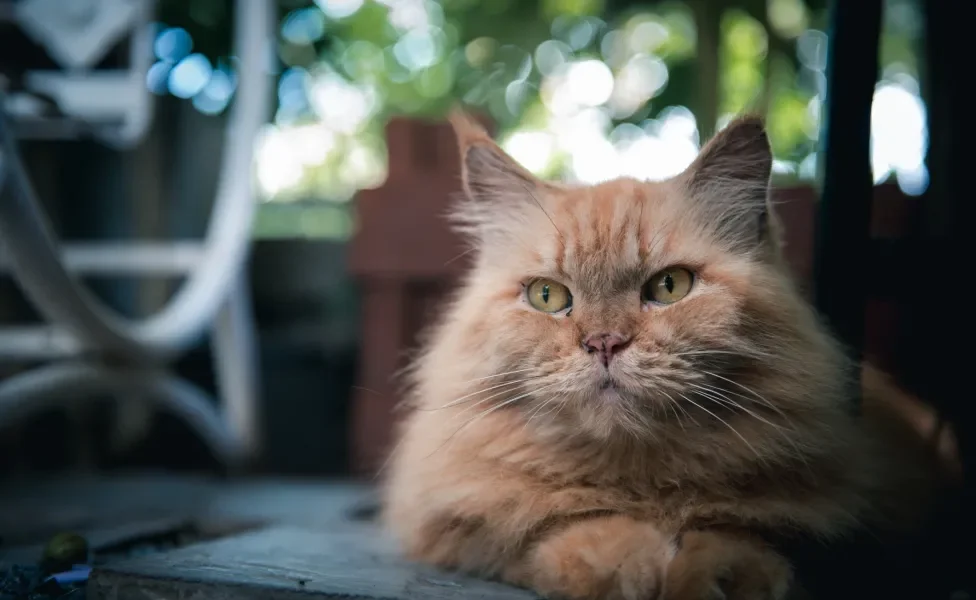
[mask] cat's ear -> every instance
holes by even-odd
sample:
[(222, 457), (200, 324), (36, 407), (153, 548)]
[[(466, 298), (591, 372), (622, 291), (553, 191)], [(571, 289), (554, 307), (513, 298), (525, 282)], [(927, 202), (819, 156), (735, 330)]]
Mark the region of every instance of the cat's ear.
[(523, 224), (530, 219), (531, 213), (540, 210), (546, 194), (541, 192), (548, 186), (536, 178), (502, 150), (479, 124), (457, 109), (448, 117), (457, 135), (460, 152), (464, 198), (455, 204), (451, 213), (451, 219), (456, 230), (487, 243), (502, 244)]
[(457, 136), (461, 158), (462, 178), (465, 193), (471, 201), (478, 202), (517, 201), (521, 198), (527, 201), (541, 184), (535, 177), (504, 152), (491, 138), (483, 127), (462, 111), (455, 109), (450, 113), (449, 118)]
[(701, 211), (702, 216), (716, 229), (721, 237), (737, 248), (748, 249), (770, 241), (770, 225), (768, 199), (773, 157), (763, 122), (757, 117), (743, 117), (733, 121), (706, 144), (694, 162), (679, 178), (685, 186), (685, 192)]

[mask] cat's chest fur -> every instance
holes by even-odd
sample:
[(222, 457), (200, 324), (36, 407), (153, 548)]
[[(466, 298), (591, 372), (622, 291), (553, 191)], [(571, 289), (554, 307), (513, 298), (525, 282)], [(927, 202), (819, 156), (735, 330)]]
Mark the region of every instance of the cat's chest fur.
[(476, 431), (459, 433), (446, 444), (453, 452), (435, 452), (429, 477), (440, 478), (440, 485), (464, 490), (459, 497), (487, 499), (504, 513), (518, 511), (528, 522), (606, 512), (664, 524), (676, 530), (705, 523), (735, 526), (791, 524), (821, 531), (848, 524), (852, 514), (858, 512), (863, 502), (850, 480), (855, 476), (851, 465), (809, 457), (777, 463), (735, 462), (720, 453), (696, 451), (701, 443), (690, 440), (662, 440), (657, 444), (559, 439), (543, 435), (527, 435), (512, 414), (487, 416)]

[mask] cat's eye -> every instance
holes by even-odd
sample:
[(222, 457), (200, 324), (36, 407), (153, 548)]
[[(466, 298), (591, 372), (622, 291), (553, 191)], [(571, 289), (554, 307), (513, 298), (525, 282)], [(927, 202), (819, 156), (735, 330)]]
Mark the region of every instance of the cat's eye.
[(526, 297), (530, 305), (537, 310), (548, 313), (558, 313), (571, 307), (573, 298), (568, 288), (564, 285), (548, 279), (535, 279), (526, 288)]
[(680, 300), (690, 293), (694, 280), (694, 276), (692, 272), (686, 269), (678, 267), (672, 267), (655, 274), (644, 286), (642, 290), (642, 300), (646, 302), (652, 302), (660, 304), (671, 304)]

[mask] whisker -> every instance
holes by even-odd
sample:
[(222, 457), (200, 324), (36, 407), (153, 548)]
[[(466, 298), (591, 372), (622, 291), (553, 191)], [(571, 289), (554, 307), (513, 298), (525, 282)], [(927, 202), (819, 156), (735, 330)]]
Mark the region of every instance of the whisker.
[(702, 395), (733, 408), (738, 409), (766, 424), (778, 429), (782, 429), (782, 426), (768, 420), (757, 413), (751, 410), (721, 393), (721, 391), (714, 388), (709, 389), (708, 387), (688, 382), (687, 385), (698, 389)]
[(561, 402), (555, 402), (553, 407), (540, 416), (547, 417), (559, 412), (567, 405)]
[(443, 405), (433, 408), (418, 408), (418, 410), (427, 412), (441, 410), (452, 407), (465, 402), (467, 400), (479, 394), (500, 388), (510, 386), (514, 386), (529, 380), (532, 378), (525, 378), (523, 379), (505, 382), (488, 387), (489, 388), (480, 389), (460, 397)]
[(658, 390), (668, 398), (668, 402), (664, 404), (665, 408), (664, 411), (666, 417), (669, 409), (674, 416), (676, 422), (677, 421), (681, 427), (684, 432), (684, 424), (675, 406), (677, 405), (676, 401), (669, 395), (665, 392)]
[(646, 413), (637, 410), (630, 404), (624, 406), (625, 412), (629, 419), (635, 426), (634, 428), (628, 428), (627, 430), (634, 438), (638, 437), (637, 430), (647, 433), (655, 442), (658, 439), (648, 421)]
[[(779, 426), (783, 431), (792, 432), (797, 432), (797, 427), (793, 421), (782, 409), (767, 401), (759, 405), (768, 407), (772, 410), (785, 422), (786, 426)], [(736, 392), (723, 388), (706, 384), (701, 384), (706, 387), (723, 394), (731, 394), (750, 402), (752, 399)], [(744, 411), (748, 409), (740, 404)], [(791, 443), (793, 443), (791, 438)]]
[(757, 450), (739, 432), (726, 421), (713, 412), (709, 410), (700, 404), (692, 400), (683, 394), (678, 394), (684, 399), (710, 415), (722, 423), (727, 427), (748, 447), (752, 450), (761, 461), (765, 461), (764, 460)]
[(676, 357), (702, 356), (719, 355), (726, 355), (738, 357), (743, 357), (759, 359), (769, 356), (769, 353), (754, 349), (742, 349), (734, 351), (726, 350), (696, 350), (674, 353), (669, 356)]
[(722, 380), (732, 384), (748, 392), (763, 404), (781, 415), (785, 417), (785, 413), (773, 403), (750, 388), (738, 382), (718, 374), (707, 371), (701, 371), (702, 373)]
[(738, 409), (761, 422), (783, 433), (786, 440), (799, 452), (799, 448), (795, 444), (788, 434), (792, 430), (770, 421), (762, 416), (739, 403), (716, 391), (711, 391), (701, 386), (691, 383), (688, 384), (700, 390), (699, 394), (714, 401), (730, 407), (734, 409)]
[[(481, 399), (466, 407), (453, 416), (452, 421), (457, 419), (469, 411), (489, 401), (514, 391), (517, 392), (518, 385), (512, 387), (508, 387), (485, 398)], [(522, 382), (514, 382), (520, 385)]]
[(700, 425), (687, 409), (680, 404), (675, 398), (666, 392), (662, 390), (660, 390), (662, 394), (664, 394), (674, 406), (682, 412), (682, 414), (692, 421), (696, 426), (696, 427), (700, 427)]
[(354, 385), (350, 387), (355, 390), (364, 391), (378, 396), (382, 396), (381, 392), (362, 386)]
[[(682, 416), (691, 416), (674, 400), (670, 398), (667, 405), (675, 415), (675, 420), (679, 425), (683, 432), (687, 432)], [(682, 414), (679, 414), (679, 409), (682, 409)]]
[(391, 461), (404, 442), (405, 437), (401, 437), (397, 441), (392, 450), (388, 454), (374, 475), (372, 480), (377, 481), (388, 467)]
[[(691, 393), (701, 398), (731, 409), (734, 414), (737, 409), (745, 411), (744, 407), (740, 404), (724, 396), (699, 388), (699, 390)], [(746, 414), (750, 414), (747, 411)]]
[[(793, 449), (796, 456), (805, 462), (804, 454), (790, 435), (796, 429), (792, 428), (787, 428), (770, 421), (724, 395), (720, 393), (712, 392), (705, 392), (709, 394), (707, 397), (711, 399), (739, 409), (756, 419), (774, 428)], [(691, 386), (703, 389), (702, 386), (690, 383)]]
[(665, 404), (665, 412), (666, 414), (670, 408), (670, 412), (674, 415), (675, 421), (679, 423), (683, 431), (685, 430), (684, 424), (682, 420), (675, 407), (673, 402), (669, 401), (669, 402)]
[(495, 374), (468, 380), (462, 383), (472, 383), (505, 376), (513, 374), (521, 373), (534, 370), (534, 368), (524, 368)]
[(468, 426), (492, 413), (532, 394), (544, 391), (558, 385), (557, 383), (552, 383), (541, 388), (524, 393), (499, 403), (485, 410), (468, 420), (455, 430), (441, 445), (428, 455), (428, 457), (432, 455), (442, 448), (454, 438), (457, 434)]
[(477, 249), (473, 247), (464, 251), (452, 258), (445, 262), (443, 266), (447, 266), (461, 258), (467, 255), (476, 250)]
[(702, 355), (709, 355), (718, 354), (739, 356), (742, 353), (723, 350), (695, 350), (693, 351), (689, 351), (670, 354), (670, 356), (678, 357)]
[(563, 234), (556, 225), (550, 214), (547, 212), (538, 198), (533, 192), (529, 186), (525, 184), (522, 184), (525, 190), (535, 203), (538, 207), (548, 219), (561, 238), (565, 239), (564, 238)]
[[(726, 400), (733, 403), (738, 407), (756, 418), (762, 420), (768, 424), (781, 428), (783, 426), (767, 421), (763, 418), (740, 403), (736, 402), (725, 394), (731, 394), (744, 400), (752, 402), (752, 399), (730, 390), (720, 387), (703, 383), (701, 384), (689, 384), (701, 389), (705, 389), (721, 396)], [(792, 429), (793, 423), (783, 411), (772, 405), (762, 404), (776, 411), (778, 415), (785, 419)]]
[[(374, 480), (378, 478), (387, 468), (390, 462), (402, 444), (405, 438), (400, 438), (384, 460), (374, 476)], [(505, 386), (510, 386), (522, 383), (532, 378), (529, 378), (497, 385), (487, 389), (478, 391), (468, 395), (468, 397), (487, 391)], [(460, 400), (466, 397), (461, 398), (438, 408), (428, 409), (418, 407), (417, 410), (422, 411), (434, 411), (446, 408), (450, 405), (454, 405)], [(511, 388), (502, 391), (480, 401), (472, 406), (476, 406), (481, 403), (508, 392)]]
[[(539, 415), (543, 408), (551, 404), (557, 400), (557, 396), (551, 396), (543, 402), (535, 409), (531, 412), (523, 426), (522, 431), (524, 432), (532, 420)], [(550, 409), (546, 414), (550, 414), (553, 409)]]

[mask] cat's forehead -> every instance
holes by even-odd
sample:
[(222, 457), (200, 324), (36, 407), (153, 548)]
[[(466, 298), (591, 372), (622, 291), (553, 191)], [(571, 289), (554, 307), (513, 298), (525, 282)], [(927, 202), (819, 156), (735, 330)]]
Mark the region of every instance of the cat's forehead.
[(667, 183), (648, 183), (627, 179), (621, 179), (594, 186), (567, 189), (553, 202), (547, 204), (552, 227), (547, 228), (545, 222), (541, 223), (544, 234), (538, 249), (541, 261), (548, 270), (579, 283), (589, 283), (595, 287), (611, 288), (632, 285), (647, 275), (648, 269), (661, 268), (675, 260), (683, 260), (694, 247), (687, 238), (689, 233), (687, 214), (682, 215), (682, 202), (675, 189)]

